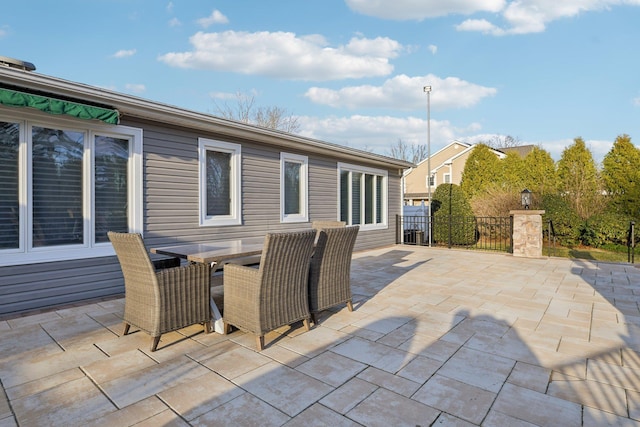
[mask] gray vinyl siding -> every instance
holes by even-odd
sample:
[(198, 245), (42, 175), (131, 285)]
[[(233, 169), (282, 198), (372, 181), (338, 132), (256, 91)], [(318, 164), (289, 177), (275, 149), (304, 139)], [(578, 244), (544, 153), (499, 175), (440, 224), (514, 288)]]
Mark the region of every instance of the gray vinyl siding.
[[(309, 220), (337, 220), (338, 188), (337, 165), (341, 158), (305, 153), (303, 145), (299, 151), (285, 150), (247, 140), (234, 140), (220, 137), (214, 133), (198, 132), (151, 122), (123, 120), (123, 125), (143, 128), (144, 236), (148, 247), (173, 244), (262, 236), (267, 232), (309, 229), (312, 223), (280, 223), (280, 152), (285, 152), (309, 156)], [(96, 298), (124, 294), (124, 285), (119, 265), (115, 256), (25, 265), (0, 267), (0, 315), (50, 307)], [(242, 146), (242, 226), (199, 227), (198, 137), (237, 143)], [(395, 216), (400, 210), (400, 181), (397, 175), (397, 169), (389, 170), (388, 189), (388, 229), (360, 232), (356, 244), (356, 251), (395, 243)]]
[(0, 268), (0, 314), (4, 314), (63, 305), (84, 300), (120, 294), (124, 292), (122, 275), (116, 257), (98, 258), (34, 264), (30, 265), (9, 266)]

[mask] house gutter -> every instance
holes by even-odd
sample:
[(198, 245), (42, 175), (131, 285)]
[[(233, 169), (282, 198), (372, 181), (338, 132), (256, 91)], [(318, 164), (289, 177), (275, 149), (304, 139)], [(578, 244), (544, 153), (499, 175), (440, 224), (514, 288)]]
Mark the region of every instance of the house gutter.
[(302, 144), (305, 151), (319, 154), (335, 156), (359, 162), (366, 161), (385, 168), (397, 168), (400, 176), (405, 169), (415, 166), (413, 163), (339, 145), (280, 131), (260, 127), (178, 107), (75, 82), (18, 69), (0, 67), (0, 83), (34, 90), (56, 96), (80, 99), (84, 101), (101, 105), (108, 105), (118, 110), (124, 119), (130, 118), (145, 119), (223, 135), (253, 142), (259, 142), (291, 149), (300, 150)]

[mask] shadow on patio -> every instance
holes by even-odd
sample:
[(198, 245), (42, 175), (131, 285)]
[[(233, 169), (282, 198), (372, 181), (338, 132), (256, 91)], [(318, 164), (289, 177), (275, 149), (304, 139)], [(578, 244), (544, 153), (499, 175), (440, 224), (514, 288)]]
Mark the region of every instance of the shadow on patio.
[(152, 425), (488, 425), (636, 425), (640, 419), (640, 366), (637, 304), (640, 299), (640, 269), (556, 259), (515, 259), (511, 256), (422, 248), (389, 247), (355, 254), (352, 270), (355, 311), (340, 308), (322, 313), (319, 324), (307, 333), (300, 327), (284, 328), (268, 336), (264, 352), (254, 351), (254, 338), (237, 331), (227, 336), (198, 333), (198, 326), (163, 336), (162, 350), (148, 354), (149, 337), (141, 332), (120, 338), (121, 299), (0, 322), (0, 380), (8, 398), (0, 399), (0, 423), (27, 425), (132, 425), (143, 422)]

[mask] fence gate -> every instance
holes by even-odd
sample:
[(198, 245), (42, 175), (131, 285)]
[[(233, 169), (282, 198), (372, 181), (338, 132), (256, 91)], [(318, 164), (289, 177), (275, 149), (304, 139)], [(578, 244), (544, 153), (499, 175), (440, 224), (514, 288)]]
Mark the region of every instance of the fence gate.
[(396, 243), (415, 245), (429, 245), (429, 237), (431, 233), (431, 245), (450, 248), (455, 247), (481, 250), (505, 252), (512, 253), (513, 247), (512, 239), (513, 225), (511, 217), (481, 217), (443, 216), (432, 217), (424, 216), (404, 216), (398, 215), (396, 221)]

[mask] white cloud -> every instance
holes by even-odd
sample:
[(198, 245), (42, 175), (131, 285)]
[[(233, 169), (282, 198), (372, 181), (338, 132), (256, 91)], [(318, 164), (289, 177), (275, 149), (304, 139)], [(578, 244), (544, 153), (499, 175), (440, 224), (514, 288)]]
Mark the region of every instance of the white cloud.
[(606, 10), (612, 7), (623, 5), (640, 6), (640, 0), (465, 0), (443, 1), (407, 0), (345, 0), (346, 4), (353, 10), (359, 13), (384, 19), (399, 20), (420, 20), (448, 15), (472, 15), (478, 13), (489, 13), (498, 14), (501, 23), (493, 23), (485, 18), (479, 19), (469, 18), (455, 27), (460, 31), (476, 31), (497, 36), (512, 34), (522, 34), (544, 32), (548, 23), (560, 19), (573, 17), (586, 12)]
[(455, 27), (459, 31), (470, 31), (481, 32), (487, 34), (496, 35), (504, 35), (505, 31), (492, 24), (488, 21), (483, 19), (469, 19), (464, 21), (460, 24)]
[[(390, 147), (400, 139), (407, 144), (427, 144), (427, 118), (353, 115), (345, 117), (331, 117), (323, 118), (304, 116), (299, 116), (298, 121), (301, 126), (301, 135), (355, 148), (374, 152), (383, 155), (387, 155)], [(462, 126), (457, 126), (446, 120), (437, 120), (431, 119), (431, 152), (434, 153), (454, 140), (462, 141), (473, 144), (497, 138), (505, 135), (483, 133), (481, 124), (473, 122)], [(559, 140), (547, 141), (520, 141), (520, 145), (537, 145), (549, 152), (553, 159), (557, 161), (561, 158), (563, 150), (574, 143), (573, 137)], [(585, 140), (586, 146), (591, 151), (594, 161), (601, 163), (605, 155), (611, 150), (613, 142), (601, 140)]]
[(384, 19), (401, 20), (415, 20), (420, 21), (426, 18), (430, 18), (449, 15), (450, 14), (471, 14), (477, 12), (498, 12), (503, 9), (506, 2), (505, 0), (458, 0), (442, 1), (410, 0), (345, 0), (346, 4), (353, 10), (359, 13)]
[(426, 96), (423, 91), (424, 85), (431, 85), (433, 89), (430, 96), (431, 108), (437, 110), (442, 110), (454, 108), (468, 108), (478, 103), (483, 97), (494, 96), (497, 92), (496, 88), (485, 87), (462, 80), (456, 77), (441, 78), (430, 74), (431, 75), (411, 77), (404, 75), (399, 75), (387, 80), (380, 86), (365, 85), (344, 87), (338, 90), (316, 87), (309, 88), (305, 94), (312, 102), (337, 108), (393, 108), (399, 110), (409, 110), (424, 109), (426, 105)]
[(206, 28), (214, 24), (226, 24), (229, 22), (228, 18), (219, 11), (215, 9), (211, 14), (211, 15), (205, 18), (201, 18), (196, 21), (202, 27)]
[(432, 44), (428, 46), (428, 50), (433, 54), (435, 55), (437, 53), (438, 47), (435, 45)]
[[(427, 144), (427, 118), (405, 117), (376, 116), (353, 115), (349, 117), (336, 117), (320, 118), (303, 116), (297, 117), (302, 129), (301, 134), (305, 136), (369, 151), (384, 155), (388, 154), (389, 147), (394, 144), (400, 139), (407, 144)], [(478, 124), (471, 124), (466, 128), (457, 128), (447, 121), (440, 121), (431, 119), (431, 141), (432, 153), (443, 147), (458, 137), (478, 128)]]
[(640, 107), (640, 97), (637, 97), (632, 100), (633, 105), (637, 107)]
[(143, 93), (146, 89), (145, 85), (143, 84), (127, 84), (126, 83), (125, 88), (128, 92), (135, 93)]
[(166, 7), (167, 12), (172, 13), (173, 11), (174, 6), (173, 2), (169, 2)]
[(246, 32), (226, 31), (218, 33), (199, 32), (189, 38), (194, 50), (186, 52), (173, 52), (162, 55), (157, 59), (171, 66), (235, 72), (250, 75), (262, 75), (285, 79), (325, 81), (334, 79), (357, 78), (388, 75), (394, 70), (388, 60), (397, 56), (404, 48), (396, 41), (382, 37), (367, 39), (359, 36), (351, 39), (347, 45), (330, 47), (323, 37), (316, 35), (299, 37), (289, 32)]
[(181, 21), (177, 18), (171, 18), (168, 23), (169, 27), (177, 27), (182, 25)]
[[(543, 141), (531, 144), (539, 145), (551, 154), (552, 158), (557, 161), (561, 158), (564, 150), (575, 142), (573, 138), (567, 138), (565, 139), (550, 141)], [(597, 140), (589, 140), (585, 139), (585, 144), (591, 153), (594, 160), (599, 164), (601, 163), (605, 155), (610, 151), (613, 146), (613, 141)]]
[(240, 101), (244, 101), (245, 100), (249, 101), (251, 98), (255, 98), (259, 96), (260, 92), (256, 89), (251, 89), (251, 90), (240, 92), (240, 91), (232, 93), (230, 92), (210, 92), (209, 97), (215, 100), (216, 99), (225, 100), (234, 99)]
[[(547, 23), (560, 19), (573, 17), (582, 13), (605, 10), (615, 6), (624, 5), (640, 6), (640, 0), (564, 0), (560, 1), (552, 0), (512, 0), (501, 12), (502, 17), (506, 24), (503, 29), (494, 25), (488, 31), (486, 27), (475, 30), (496, 35), (537, 33), (545, 31)], [(457, 29), (467, 31), (474, 31), (473, 27), (467, 23), (462, 23)]]
[(129, 50), (120, 50), (113, 54), (112, 57), (117, 58), (123, 58), (130, 57), (136, 54), (136, 49), (131, 49)]
[(8, 33), (8, 31), (4, 29), (0, 28), (0, 38), (1, 38), (7, 35)]

